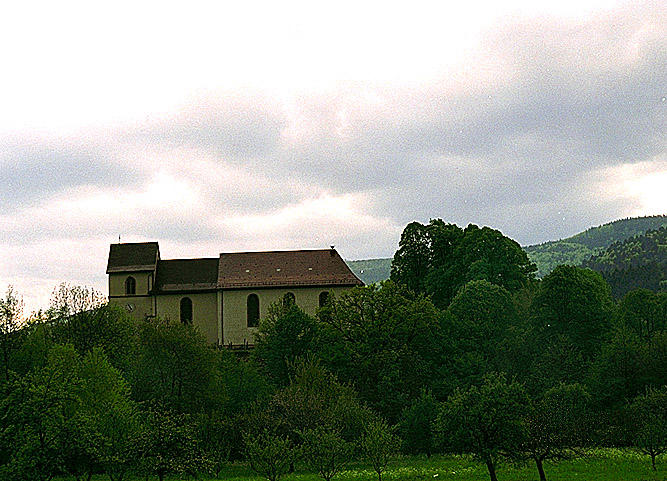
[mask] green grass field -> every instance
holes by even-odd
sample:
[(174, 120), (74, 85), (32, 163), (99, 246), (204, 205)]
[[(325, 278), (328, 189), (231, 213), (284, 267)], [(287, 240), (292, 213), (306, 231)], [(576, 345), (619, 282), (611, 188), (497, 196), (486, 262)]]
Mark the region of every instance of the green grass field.
[[(545, 470), (548, 481), (563, 481), (567, 480), (588, 481), (667, 481), (667, 455), (658, 459), (657, 472), (652, 471), (649, 457), (627, 450), (606, 449), (597, 451), (587, 457), (558, 463), (545, 463)], [(485, 481), (489, 479), (485, 466), (466, 457), (442, 456), (434, 456), (429, 459), (422, 457), (397, 457), (391, 464), (387, 472), (383, 474), (383, 480), (392, 481), (424, 480), (443, 481)], [(497, 472), (499, 481), (538, 481), (539, 477), (533, 464), (523, 466), (501, 465)], [(244, 464), (232, 464), (221, 472), (219, 478), (200, 477), (199, 481), (210, 481), (217, 479), (232, 481), (259, 481), (263, 479), (257, 476)], [(361, 463), (353, 463), (348, 469), (334, 478), (335, 481), (377, 481), (377, 475), (371, 468)], [(297, 472), (283, 477), (280, 481), (315, 481), (319, 479), (316, 475), (300, 470), (297, 464)], [(169, 477), (169, 481), (185, 481), (193, 478)], [(108, 480), (106, 476), (95, 476), (95, 481)], [(138, 481), (144, 477), (131, 479)]]

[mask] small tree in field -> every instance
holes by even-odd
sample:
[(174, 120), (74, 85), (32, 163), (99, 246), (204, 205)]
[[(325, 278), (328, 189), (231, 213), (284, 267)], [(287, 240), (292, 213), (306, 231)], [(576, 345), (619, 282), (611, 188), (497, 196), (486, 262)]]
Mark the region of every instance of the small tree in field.
[(303, 440), (301, 451), (303, 459), (310, 469), (318, 473), (325, 481), (329, 481), (343, 469), (353, 450), (353, 445), (341, 438), (339, 434), (332, 430), (328, 430), (322, 427), (300, 433)]
[(520, 453), (524, 458), (535, 462), (541, 481), (547, 481), (543, 465), (544, 460), (564, 460), (576, 455), (575, 450), (586, 444), (589, 432), (590, 422), (589, 409), (590, 397), (585, 388), (578, 384), (563, 384), (549, 390), (531, 404), (529, 411), (525, 419), (525, 437), (521, 444)]
[(400, 440), (394, 433), (384, 420), (372, 420), (367, 426), (361, 438), (361, 445), (362, 451), (365, 455), (378, 475), (378, 481), (382, 481), (382, 474), (386, 469), (391, 458), (398, 450), (400, 445)]
[(246, 434), (244, 436), (244, 442), (246, 449), (246, 455), (250, 465), (251, 469), (269, 481), (276, 481), (282, 476), (288, 472), (294, 456), (293, 448), (290, 439), (265, 431), (257, 436)]
[(637, 447), (641, 452), (651, 457), (653, 470), (657, 470), (655, 461), (657, 456), (667, 452), (667, 386), (664, 386), (660, 389), (648, 389), (645, 394), (640, 395), (635, 398), (631, 406), (631, 411), (636, 429), (634, 435), (634, 440)]
[(472, 386), (465, 390), (458, 390), (445, 402), (436, 422), (442, 444), (447, 451), (463, 454), (469, 453), (486, 465), (491, 481), (497, 481), (496, 467), (501, 457), (516, 452), (523, 437), (523, 420), (527, 406), (527, 398), (522, 384), (514, 382), (508, 382), (503, 374), (487, 374), (481, 386)]

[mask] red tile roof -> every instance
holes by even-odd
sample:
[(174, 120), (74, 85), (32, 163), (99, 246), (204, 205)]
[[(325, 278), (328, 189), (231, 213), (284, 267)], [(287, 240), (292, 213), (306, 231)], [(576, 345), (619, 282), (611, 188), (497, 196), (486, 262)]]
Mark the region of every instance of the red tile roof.
[(341, 257), (334, 249), (318, 250), (278, 251), (256, 252), (224, 253), (219, 257), (218, 288), (231, 288), (329, 285), (350, 286), (363, 285), (362, 281), (355, 276)]

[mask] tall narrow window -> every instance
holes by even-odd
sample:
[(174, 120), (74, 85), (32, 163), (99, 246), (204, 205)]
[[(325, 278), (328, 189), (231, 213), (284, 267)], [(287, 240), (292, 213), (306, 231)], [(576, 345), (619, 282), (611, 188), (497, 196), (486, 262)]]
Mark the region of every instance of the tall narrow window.
[(192, 323), (193, 315), (193, 308), (191, 299), (187, 297), (183, 297), (180, 302), (180, 319), (183, 324), (188, 324)]
[(259, 323), (260, 312), (259, 305), (259, 297), (255, 294), (250, 294), (247, 298), (247, 327), (257, 327)]
[(128, 295), (135, 295), (136, 293), (136, 280), (132, 277), (131, 276), (126, 279), (125, 284), (125, 294)]
[(327, 291), (322, 291), (319, 295), (319, 306), (320, 308), (325, 306), (327, 303), (329, 299), (329, 292)]
[(290, 306), (294, 304), (295, 304), (295, 295), (291, 292), (287, 292), (283, 297), (283, 302), (284, 306)]

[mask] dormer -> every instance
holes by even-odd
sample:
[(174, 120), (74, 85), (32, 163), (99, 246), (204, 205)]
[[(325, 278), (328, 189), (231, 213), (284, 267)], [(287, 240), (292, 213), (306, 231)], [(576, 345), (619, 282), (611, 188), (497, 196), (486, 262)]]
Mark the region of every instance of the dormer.
[(109, 297), (135, 297), (148, 296), (153, 288), (157, 264), (160, 258), (158, 242), (146, 242), (144, 243), (127, 243), (111, 244), (106, 272), (109, 276)]

